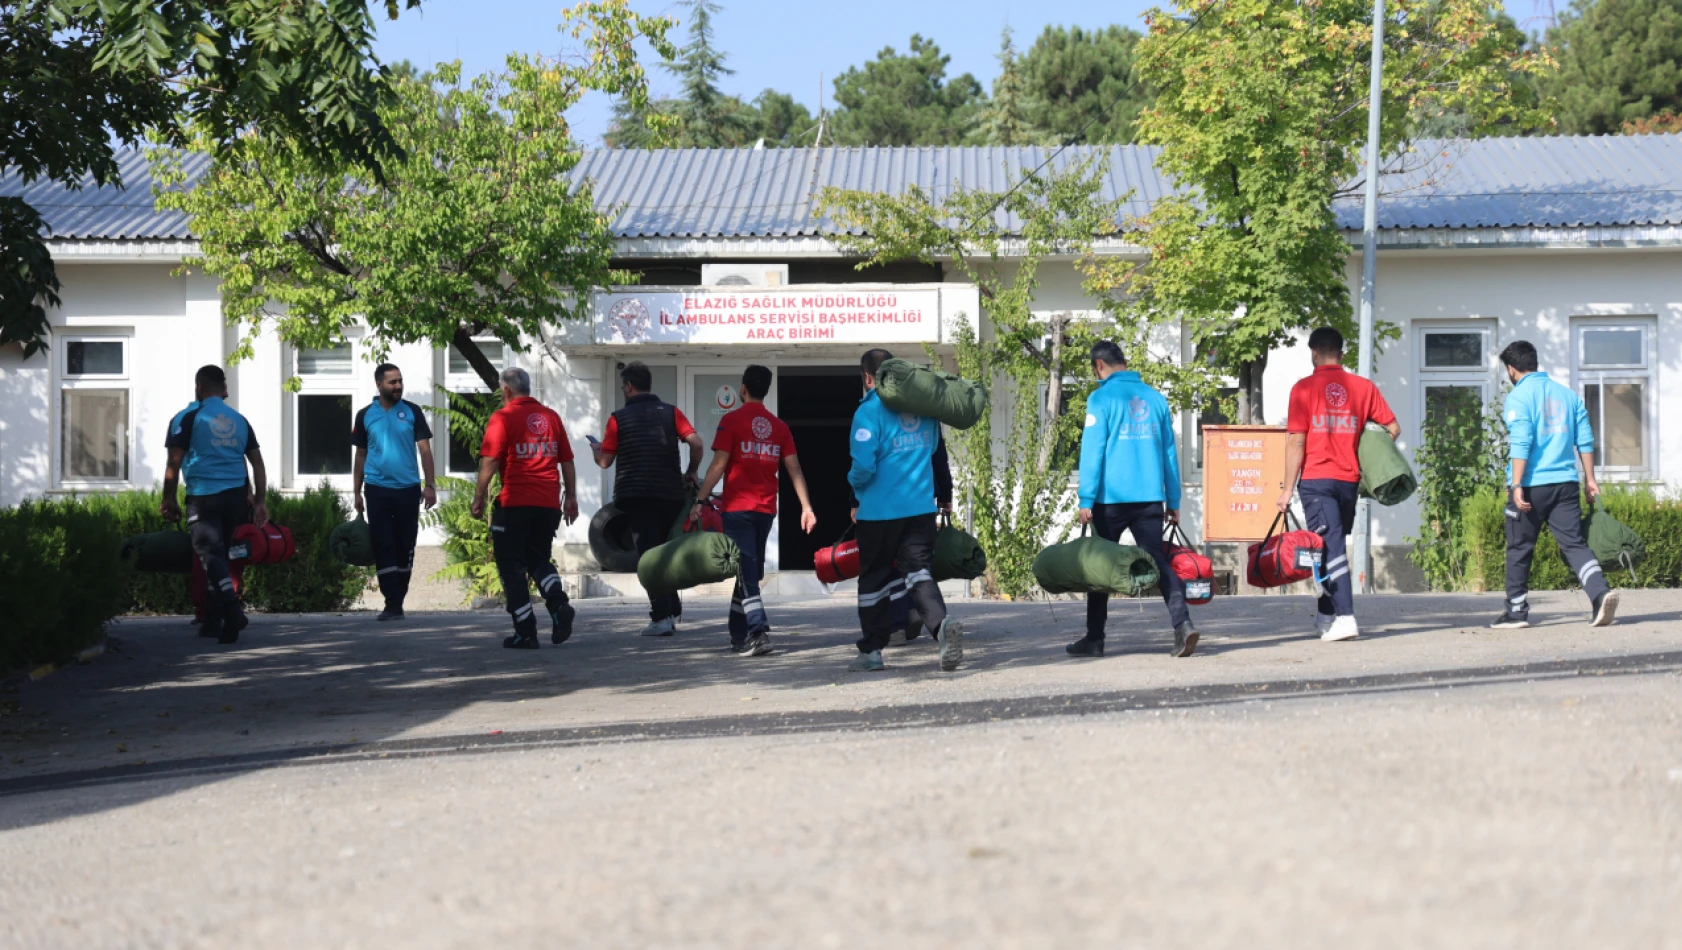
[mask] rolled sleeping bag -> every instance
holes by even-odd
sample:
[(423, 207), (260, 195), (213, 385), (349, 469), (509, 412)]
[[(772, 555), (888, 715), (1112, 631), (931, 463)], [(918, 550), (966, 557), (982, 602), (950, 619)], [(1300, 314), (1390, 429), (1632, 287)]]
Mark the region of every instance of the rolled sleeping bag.
[(715, 583), (737, 576), (740, 569), (741, 554), (736, 544), (726, 535), (716, 532), (696, 532), (683, 535), (649, 550), (638, 561), (636, 574), (643, 588), (653, 594), (671, 593), (710, 583)]
[(881, 364), (876, 374), (876, 391), (883, 404), (893, 411), (934, 418), (943, 424), (961, 430), (974, 426), (986, 411), (989, 397), (986, 387), (952, 374), (935, 370), (898, 358), (890, 358)]
[(120, 549), (121, 557), (132, 562), (137, 572), (185, 574), (190, 573), (195, 556), (190, 537), (187, 532), (180, 530), (167, 530), (128, 537)]
[(601, 507), (591, 519), (588, 530), (588, 540), (593, 555), (603, 571), (611, 573), (635, 573), (638, 568), (638, 557), (632, 532), (630, 518), (610, 503)]
[(1385, 429), (1369, 426), (1363, 431), (1358, 447), (1358, 459), (1360, 467), (1359, 493), (1385, 506), (1393, 506), (1411, 497), (1417, 489), (1417, 479), (1405, 456)]
[(841, 581), (858, 577), (860, 572), (860, 559), (857, 539), (847, 539), (830, 546), (823, 547), (814, 552), (814, 571), (819, 581), (826, 584), (836, 584)]
[(952, 579), (970, 580), (983, 576), (987, 567), (987, 557), (978, 540), (966, 532), (953, 526), (949, 515), (937, 533), (930, 564), (931, 574), (936, 582)]
[(1149, 553), (1138, 547), (1122, 545), (1095, 536), (1084, 536), (1069, 542), (1052, 545), (1042, 550), (1033, 563), (1033, 571), (1040, 586), (1049, 593), (1106, 593), (1114, 595), (1135, 596), (1150, 588), (1159, 579), (1155, 563)]
[(370, 528), (364, 518), (359, 515), (352, 521), (344, 523), (331, 530), (328, 541), (329, 547), (335, 558), (343, 563), (355, 566), (370, 567), (375, 565), (375, 550)]

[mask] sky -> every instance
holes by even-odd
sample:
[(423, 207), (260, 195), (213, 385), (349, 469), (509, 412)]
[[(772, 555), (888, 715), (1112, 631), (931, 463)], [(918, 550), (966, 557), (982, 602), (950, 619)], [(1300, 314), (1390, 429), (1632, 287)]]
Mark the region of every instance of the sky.
[[(873, 57), (886, 45), (904, 53), (913, 32), (935, 41), (950, 58), (948, 77), (972, 72), (989, 89), (996, 73), (1000, 31), (1007, 23), (1015, 29), (1018, 48), (1026, 48), (1046, 25), (1075, 25), (1091, 28), (1117, 24), (1143, 31), (1142, 15), (1156, 0), (1037, 0), (1033, 2), (994, 0), (854, 0), (844, 3), (817, 3), (798, 0), (719, 0), (724, 9), (714, 17), (716, 43), (735, 72), (721, 83), (724, 91), (750, 100), (768, 87), (788, 93), (817, 113), (821, 77), (823, 100), (833, 107), (833, 80), (840, 73)], [(376, 53), (385, 63), (407, 58), (420, 67), (459, 58), (467, 75), (501, 69), (510, 51), (558, 55), (573, 41), (557, 30), (565, 0), (423, 0), (423, 6), (389, 22), (379, 13)], [(599, 145), (610, 116), (611, 101), (594, 93), (573, 110), (572, 125), (587, 146)], [(683, 10), (668, 0), (633, 0), (633, 8), (642, 14), (666, 14), (682, 19)], [(652, 55), (646, 60), (655, 94), (676, 93), (677, 80), (655, 66)], [(687, 40), (687, 28), (681, 22), (673, 34), (679, 45)]]

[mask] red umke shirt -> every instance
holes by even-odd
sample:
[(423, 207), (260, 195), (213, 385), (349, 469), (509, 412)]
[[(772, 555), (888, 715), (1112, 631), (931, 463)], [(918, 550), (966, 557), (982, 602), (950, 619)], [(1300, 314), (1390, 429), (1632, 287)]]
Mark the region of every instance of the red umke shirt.
[(1312, 375), (1297, 382), (1291, 391), (1287, 428), (1290, 433), (1306, 433), (1305, 462), (1301, 479), (1331, 479), (1357, 483), (1361, 477), (1357, 448), (1367, 421), (1388, 425), (1395, 422), (1395, 417), (1375, 385), (1365, 378), (1347, 372), (1339, 365), (1318, 366)]
[(776, 514), (779, 494), (778, 471), (783, 459), (795, 455), (795, 446), (788, 426), (758, 403), (749, 403), (723, 417), (718, 426), (712, 448), (730, 452), (721, 504), (724, 511), (747, 511)]
[(481, 457), (497, 459), (502, 465), (502, 489), (498, 500), (503, 507), (524, 507), (561, 508), (559, 465), (574, 458), (564, 427), (557, 413), (528, 396), (514, 398), (490, 417), (480, 452)]

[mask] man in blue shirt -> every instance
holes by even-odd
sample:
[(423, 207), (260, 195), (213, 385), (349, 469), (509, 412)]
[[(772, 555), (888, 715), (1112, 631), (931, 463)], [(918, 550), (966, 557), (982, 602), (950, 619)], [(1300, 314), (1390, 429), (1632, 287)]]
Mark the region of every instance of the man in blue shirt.
[[(1576, 393), (1538, 371), (1538, 354), (1533, 344), (1522, 340), (1510, 344), (1500, 356), (1513, 387), (1505, 398), (1504, 416), (1508, 432), (1510, 496), (1505, 508), (1506, 560), (1506, 604), (1502, 615), (1491, 625), (1499, 629), (1528, 628), (1528, 585), (1535, 545), (1544, 524), (1548, 526), (1561, 552), (1591, 600), (1592, 626), (1606, 626), (1614, 621), (1620, 595), (1610, 587), (1584, 536), (1580, 498), (1583, 486), (1592, 501), (1600, 491), (1594, 476), (1594, 436), (1584, 404)], [(1579, 461), (1583, 475), (1581, 486), (1578, 479)]]
[(411, 577), (422, 500), (428, 510), (436, 505), (434, 465), (430, 442), (433, 435), (419, 406), (403, 399), (404, 383), (400, 368), (384, 362), (373, 371), (379, 396), (357, 413), (352, 427), (354, 508), (360, 514), (366, 510), (374, 546), (377, 578), (386, 605), (378, 621), (402, 619)]
[(880, 651), (891, 641), (895, 568), (904, 573), (904, 586), (920, 613), (924, 625), (936, 633), (942, 671), (955, 671), (962, 659), (962, 626), (947, 616), (945, 604), (930, 570), (937, 529), (935, 515), (937, 508), (932, 460), (941, 439), (937, 420), (893, 411), (883, 405), (876, 391), (876, 370), (893, 355), (884, 349), (872, 349), (860, 359), (865, 394), (853, 418), (850, 445), (852, 462), (847, 478), (858, 502), (857, 523), (860, 563), (858, 606), (863, 636), (857, 643), (858, 656), (847, 668), (854, 673), (884, 670)]
[(176, 416), (166, 441), (168, 452), (160, 510), (167, 521), (178, 521), (183, 513), (176, 496), (179, 479), (184, 475), (188, 485), (186, 513), (194, 548), (204, 568), (210, 597), (205, 620), (204, 635), (216, 635), (219, 643), (232, 644), (248, 622), (234, 587), (227, 556), (234, 529), (244, 518), (254, 494), (248, 490), (246, 462), (250, 462), (255, 501), (249, 508), (256, 523), (267, 523), (265, 467), (255, 435), (246, 419), (226, 404), (227, 390), (225, 374), (220, 366), (208, 365), (199, 369), (194, 379), (198, 405)]
[[(1134, 544), (1152, 555), (1174, 632), (1173, 657), (1192, 656), (1199, 638), (1187, 608), (1183, 581), (1174, 573), (1163, 549), (1164, 522), (1177, 524), (1182, 491), (1172, 413), (1163, 395), (1143, 382), (1139, 373), (1128, 370), (1125, 355), (1113, 341), (1100, 341), (1089, 352), (1099, 387), (1088, 397), (1081, 441), (1078, 494), (1080, 523), (1091, 525), (1098, 536), (1116, 542), (1124, 530), (1131, 532)], [(1072, 656), (1103, 657), (1109, 594), (1088, 593), (1087, 634), (1065, 649)]]

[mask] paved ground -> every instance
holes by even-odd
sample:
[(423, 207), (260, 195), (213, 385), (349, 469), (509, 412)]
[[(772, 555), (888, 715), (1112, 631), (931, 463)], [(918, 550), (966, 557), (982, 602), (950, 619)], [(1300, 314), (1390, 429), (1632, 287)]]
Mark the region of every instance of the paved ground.
[(1228, 598), (1198, 611), (1206, 647), (1190, 660), (1170, 660), (1160, 604), (1115, 606), (1109, 658), (1072, 663), (1060, 651), (1082, 623), (1077, 605), (972, 603), (956, 607), (972, 630), (966, 669), (941, 675), (930, 645), (894, 648), (885, 674), (847, 676), (851, 612), (835, 604), (777, 605), (779, 654), (751, 661), (725, 655), (720, 604), (691, 604), (677, 639), (639, 640), (639, 611), (586, 605), (574, 642), (532, 654), (500, 650), (503, 614), (431, 614), (391, 628), (362, 615), (258, 618), (236, 650), (198, 640), (178, 620), (127, 621), (117, 629), (121, 651), (0, 700), (0, 946), (913, 946), (1682, 946), (1682, 592), (1626, 594), (1625, 623), (1590, 631), (1577, 593), (1538, 597), (1539, 628), (1515, 633), (1482, 629), (1499, 597), (1409, 596), (1364, 599), (1362, 640), (1328, 645), (1308, 638), (1310, 601), (1283, 597)]

